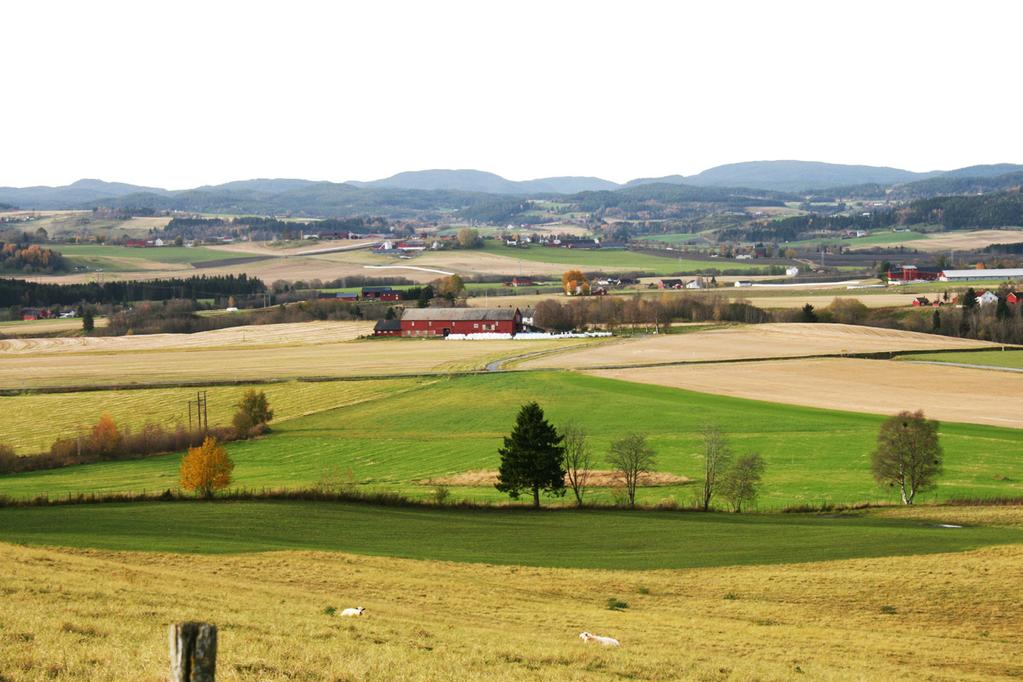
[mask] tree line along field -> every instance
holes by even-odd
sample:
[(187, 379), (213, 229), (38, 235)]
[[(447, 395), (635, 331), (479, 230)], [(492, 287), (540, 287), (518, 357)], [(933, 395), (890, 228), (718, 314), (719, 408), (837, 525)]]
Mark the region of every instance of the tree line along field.
[[(271, 436), (228, 444), (237, 486), (249, 489), (354, 485), (357, 489), (393, 491), (420, 498), (434, 495), (430, 479), (468, 471), (498, 468), (498, 449), (511, 428), (520, 405), (538, 399), (553, 423), (562, 425), (572, 420), (590, 432), (597, 468), (606, 468), (609, 442), (635, 430), (647, 434), (657, 454), (657, 470), (700, 479), (700, 429), (707, 423), (717, 424), (728, 436), (737, 454), (760, 451), (767, 463), (760, 509), (769, 510), (792, 504), (887, 502), (896, 498), (873, 483), (868, 463), (883, 416), (761, 402), (562, 372), (515, 372), (443, 378), (383, 393), (377, 398), (275, 424)], [(946, 451), (946, 470), (937, 491), (923, 500), (1017, 495), (1023, 479), (1023, 443), (1018, 430), (949, 422), (941, 425), (941, 441)], [(101, 463), (0, 477), (0, 494), (21, 498), (45, 494), (55, 497), (82, 492), (159, 491), (177, 488), (180, 453), (134, 461)], [(640, 488), (639, 502), (651, 504), (665, 500), (685, 506), (693, 501), (696, 486), (691, 484)], [(507, 499), (491, 487), (454, 487), (451, 498), (493, 502)], [(605, 488), (592, 490), (592, 500), (610, 503), (613, 492)]]
[[(1019, 546), (988, 547), (963, 552), (669, 571), (584, 570), (404, 559), (307, 550), (215, 555), (44, 548), (0, 544), (0, 560), (4, 565), (0, 673), (16, 682), (49, 677), (98, 680), (157, 679), (167, 666), (167, 623), (204, 619), (220, 626), (219, 680), (457, 679), (534, 680), (541, 669), (543, 679), (777, 679), (922, 678), (949, 681), (1023, 675), (1019, 660), (1023, 582), (1018, 576), (1023, 553)], [(617, 650), (583, 645), (576, 636), (583, 630), (617, 636), (623, 643)], [(344, 620), (326, 615), (325, 608), (357, 604), (367, 607), (365, 618)], [(627, 602), (625, 610), (608, 610), (609, 597)], [(754, 538), (760, 548), (772, 536)]]

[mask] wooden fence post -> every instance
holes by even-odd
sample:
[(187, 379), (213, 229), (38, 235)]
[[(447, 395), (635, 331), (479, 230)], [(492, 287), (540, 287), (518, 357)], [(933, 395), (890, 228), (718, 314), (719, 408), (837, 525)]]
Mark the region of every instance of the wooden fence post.
[(212, 624), (197, 622), (185, 622), (171, 625), (169, 629), (170, 671), (170, 682), (214, 682), (216, 669), (217, 637), (217, 627)]

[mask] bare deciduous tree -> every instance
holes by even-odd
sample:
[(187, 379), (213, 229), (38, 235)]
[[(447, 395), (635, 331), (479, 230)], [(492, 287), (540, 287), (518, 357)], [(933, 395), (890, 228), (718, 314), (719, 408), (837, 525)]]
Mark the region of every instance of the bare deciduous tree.
[(630, 508), (635, 508), (636, 489), (641, 475), (652, 471), (655, 464), (654, 451), (649, 447), (645, 435), (634, 433), (612, 442), (610, 452), (609, 461), (618, 473), (624, 484)]
[(720, 480), (721, 495), (728, 500), (735, 512), (741, 512), (744, 505), (752, 504), (758, 496), (765, 464), (760, 454), (756, 453), (749, 453), (738, 458), (735, 462), (722, 476)]
[(586, 433), (584, 429), (575, 423), (571, 423), (562, 428), (564, 453), (564, 466), (566, 470), (566, 481), (573, 492), (578, 506), (582, 506), (584, 494), (587, 487), (591, 472), (591, 455)]
[(708, 512), (720, 477), (728, 467), (732, 456), (731, 450), (724, 436), (716, 425), (705, 425), (702, 430), (704, 467), (704, 477), (702, 495), (702, 509)]
[(898, 486), (903, 504), (911, 505), (917, 493), (931, 489), (936, 485), (935, 480), (941, 472), (943, 451), (938, 440), (938, 422), (926, 419), (922, 411), (913, 413), (905, 411), (883, 422), (879, 432), (877, 446), (872, 456), (872, 471), (875, 479), (880, 485)]

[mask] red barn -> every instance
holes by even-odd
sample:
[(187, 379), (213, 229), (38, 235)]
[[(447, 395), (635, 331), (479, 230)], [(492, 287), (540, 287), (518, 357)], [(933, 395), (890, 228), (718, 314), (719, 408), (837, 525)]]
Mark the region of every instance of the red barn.
[(401, 335), (417, 337), (444, 336), (451, 334), (496, 333), (515, 334), (522, 330), (522, 313), (516, 308), (500, 308), (496, 309), (476, 308), (415, 308), (405, 310), (401, 319)]
[(910, 282), (913, 281), (936, 281), (942, 273), (939, 271), (928, 269), (921, 269), (914, 265), (905, 265), (890, 269), (887, 274), (888, 281)]

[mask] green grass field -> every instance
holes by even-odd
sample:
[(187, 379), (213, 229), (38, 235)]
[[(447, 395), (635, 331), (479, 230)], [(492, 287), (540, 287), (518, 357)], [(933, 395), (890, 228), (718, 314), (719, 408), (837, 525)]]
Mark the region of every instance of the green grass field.
[(713, 269), (720, 270), (733, 270), (752, 273), (766, 271), (765, 267), (723, 259), (720, 263), (716, 262), (655, 256), (626, 250), (589, 250), (539, 247), (519, 248), (502, 246), (493, 242), (486, 242), (483, 252), (527, 261), (557, 264), (576, 265), (595, 270), (623, 271), (627, 270), (649, 272), (659, 275), (694, 272)]
[(863, 237), (858, 237), (847, 239), (837, 238), (811, 239), (789, 242), (785, 242), (783, 246), (800, 247), (808, 247), (823, 244), (836, 245), (840, 244), (852, 248), (905, 242), (928, 239), (928, 235), (916, 231), (902, 232), (893, 232), (889, 230), (880, 230)]
[(645, 241), (663, 243), (673, 245), (683, 245), (701, 241), (705, 241), (705, 233), (671, 233), (669, 234), (656, 234), (644, 235), (637, 238), (641, 241)]
[(167, 246), (156, 248), (138, 248), (109, 245), (67, 245), (61, 244), (52, 246), (57, 251), (66, 256), (86, 260), (90, 258), (107, 259), (138, 259), (160, 263), (176, 265), (219, 260), (231, 257), (230, 253), (199, 247), (192, 248)]
[(179, 502), (175, 503), (109, 504), (0, 509), (0, 541), (26, 544), (189, 553), (234, 553), (293, 549), (331, 551), (405, 558), (572, 568), (665, 569), (818, 561), (969, 550), (988, 545), (1023, 541), (1022, 529), (993, 527), (940, 528), (934, 523), (873, 518), (868, 515), (829, 518), (798, 515), (753, 515), (575, 510), (536, 513), (523, 510), (470, 510), (384, 507), (310, 502)]
[[(420, 481), (466, 471), (498, 468), (498, 449), (512, 426), (520, 404), (538, 399), (555, 425), (574, 420), (590, 432), (597, 468), (605, 468), (609, 441), (634, 430), (648, 434), (657, 455), (657, 470), (699, 479), (700, 425), (715, 422), (728, 435), (736, 452), (759, 451), (768, 462), (760, 509), (776, 509), (791, 503), (893, 501), (895, 496), (875, 486), (869, 472), (869, 459), (882, 418), (874, 415), (830, 411), (732, 398), (560, 372), (528, 372), (438, 379), (422, 387), (276, 424), (273, 435), (227, 446), (236, 464), (235, 485), (246, 488), (300, 487), (352, 477), (364, 489), (397, 491), (412, 496), (430, 496), (434, 487)], [(921, 496), (924, 501), (958, 496), (1020, 495), (1023, 491), (1023, 441), (1018, 430), (946, 422), (941, 429), (946, 471), (937, 492)], [(177, 488), (180, 455), (167, 455), (137, 461), (104, 463), (0, 477), (0, 493), (20, 498), (42, 494), (58, 496), (76, 492), (153, 491)], [(640, 489), (639, 501), (651, 503), (670, 498), (684, 505), (694, 499), (694, 484)], [(454, 499), (495, 500), (507, 499), (490, 487), (451, 488)], [(594, 500), (611, 501), (608, 489), (594, 489)]]
[(995, 350), (989, 351), (916, 354), (900, 357), (899, 360), (912, 361), (945, 362), (949, 363), (982, 365), (1023, 370), (1023, 350), (1014, 350), (1006, 351)]

